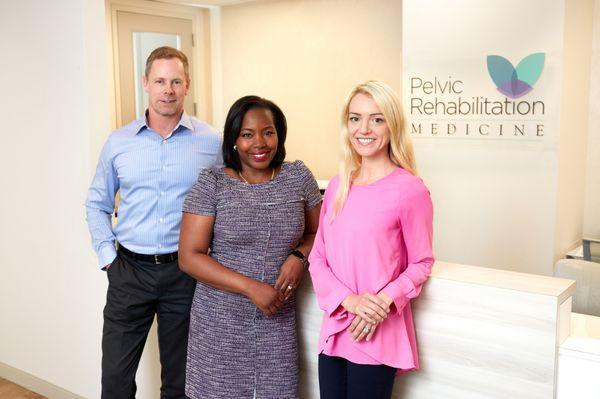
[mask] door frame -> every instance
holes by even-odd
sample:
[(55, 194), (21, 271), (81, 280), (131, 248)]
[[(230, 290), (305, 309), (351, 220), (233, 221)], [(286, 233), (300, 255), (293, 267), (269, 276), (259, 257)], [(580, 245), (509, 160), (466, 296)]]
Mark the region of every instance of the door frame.
[(219, 11), (217, 6), (186, 6), (175, 4), (141, 0), (106, 0), (107, 43), (109, 43), (107, 54), (108, 60), (110, 115), (112, 131), (131, 121), (121, 121), (121, 103), (117, 26), (117, 12), (122, 11), (166, 17), (173, 17), (191, 20), (194, 39), (193, 53), (188, 55), (192, 61), (194, 78), (191, 83), (194, 88), (194, 96), (193, 100), (196, 104), (196, 111), (199, 118), (209, 123), (213, 123), (213, 85), (211, 84), (213, 71), (211, 65), (214, 61), (211, 49), (213, 41), (211, 29), (212, 14)]

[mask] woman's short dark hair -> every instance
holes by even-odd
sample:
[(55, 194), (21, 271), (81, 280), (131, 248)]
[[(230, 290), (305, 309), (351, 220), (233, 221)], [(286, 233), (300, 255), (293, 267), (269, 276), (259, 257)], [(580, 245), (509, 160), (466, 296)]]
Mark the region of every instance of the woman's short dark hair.
[(276, 153), (269, 166), (275, 168), (281, 165), (285, 159), (286, 153), (284, 145), (287, 133), (287, 125), (285, 116), (279, 107), (269, 100), (252, 95), (239, 98), (230, 108), (225, 122), (223, 144), (222, 150), (224, 165), (236, 171), (241, 171), (241, 163), (237, 151), (233, 148), (239, 136), (245, 114), (252, 109), (265, 109), (271, 112), (277, 133), (278, 143)]

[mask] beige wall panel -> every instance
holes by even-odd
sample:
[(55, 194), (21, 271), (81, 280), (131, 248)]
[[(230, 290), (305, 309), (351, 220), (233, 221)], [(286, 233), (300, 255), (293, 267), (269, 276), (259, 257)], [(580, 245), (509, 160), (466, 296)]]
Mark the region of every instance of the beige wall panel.
[[(560, 118), (560, 135), (558, 149), (558, 177), (554, 256), (554, 260), (561, 258), (569, 250), (578, 244), (582, 236), (585, 198), (586, 150), (588, 138), (588, 114), (590, 99), (590, 67), (592, 52), (593, 16), (594, 0), (566, 0), (565, 5), (565, 15), (562, 94)], [(588, 170), (588, 173), (596, 174), (596, 171)]]
[(226, 7), (222, 10), (223, 115), (235, 100), (243, 95), (254, 94), (271, 99), (281, 107), (288, 119), (288, 136), (287, 140), (288, 160), (303, 159), (318, 179), (328, 179), (337, 173), (340, 113), (346, 95), (356, 84), (371, 79), (384, 80), (399, 92), (401, 83), (401, 36), (402, 32), (401, 1), (383, 0), (332, 0), (326, 1), (297, 0), (253, 3)]
[(586, 172), (585, 189), (586, 189), (583, 234), (585, 236), (600, 238), (600, 122), (600, 0), (596, 0), (594, 5), (593, 22), (593, 35), (592, 56), (590, 78), (589, 103), (589, 111)]

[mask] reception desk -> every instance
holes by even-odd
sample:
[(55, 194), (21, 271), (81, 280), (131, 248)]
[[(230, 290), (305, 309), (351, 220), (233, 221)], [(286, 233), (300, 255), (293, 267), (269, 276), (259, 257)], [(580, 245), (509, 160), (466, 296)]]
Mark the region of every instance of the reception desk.
[(600, 399), (600, 317), (581, 314), (571, 313), (571, 334), (561, 345), (559, 349), (557, 395), (557, 399)]
[[(441, 262), (436, 262), (431, 277), (416, 300), (412, 302), (419, 348), (420, 369), (397, 377), (393, 398), (445, 399), (506, 398), (548, 399), (556, 397), (559, 347), (570, 334), (571, 298), (576, 283), (571, 280)], [(300, 290), (298, 303), (301, 375), (301, 398), (318, 399), (317, 340), (323, 312), (318, 307), (309, 277), (306, 277)]]

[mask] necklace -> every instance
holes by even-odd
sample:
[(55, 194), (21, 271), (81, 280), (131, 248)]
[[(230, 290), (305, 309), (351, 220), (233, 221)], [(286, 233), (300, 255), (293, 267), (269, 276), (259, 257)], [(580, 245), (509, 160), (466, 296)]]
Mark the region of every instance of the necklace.
[[(240, 170), (238, 173), (238, 174), (243, 181), (247, 184), (252, 184), (245, 179)], [(272, 168), (272, 172), (271, 176), (269, 180), (273, 180), (275, 172), (275, 168)], [(261, 182), (256, 182), (259, 183), (263, 183)]]

